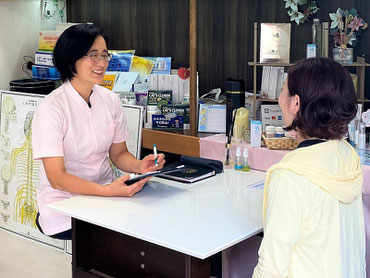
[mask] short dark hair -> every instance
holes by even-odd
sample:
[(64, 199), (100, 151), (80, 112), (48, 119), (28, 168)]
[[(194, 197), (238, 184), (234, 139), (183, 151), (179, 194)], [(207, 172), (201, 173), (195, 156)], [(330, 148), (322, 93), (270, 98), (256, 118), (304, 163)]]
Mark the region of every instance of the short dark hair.
[(57, 41), (55, 47), (53, 51), (53, 61), (55, 66), (59, 72), (61, 76), (62, 81), (72, 80), (76, 73), (75, 62), (87, 54), (87, 53), (93, 44), (95, 40), (98, 36), (103, 36), (107, 44), (108, 43), (108, 39), (98, 27), (92, 24), (86, 23), (88, 24), (80, 24), (74, 25), (65, 30), (61, 35)]
[(347, 134), (349, 122), (354, 118), (357, 112), (357, 100), (352, 79), (348, 70), (337, 62), (329, 58), (309, 58), (298, 62), (288, 70), (288, 88), (290, 96), (298, 95), (300, 99), (300, 110), (290, 126), (285, 130), (295, 130), (300, 132), (303, 137), (308, 138), (315, 137), (325, 139), (341, 139)]

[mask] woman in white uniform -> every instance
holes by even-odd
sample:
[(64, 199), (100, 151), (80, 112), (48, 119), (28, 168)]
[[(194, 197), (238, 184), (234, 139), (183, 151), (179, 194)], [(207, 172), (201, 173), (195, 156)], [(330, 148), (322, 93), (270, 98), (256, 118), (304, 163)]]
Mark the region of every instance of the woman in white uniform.
[(147, 179), (142, 180), (130, 186), (126, 186), (125, 181), (130, 177), (126, 175), (117, 179), (113, 180), (113, 173), (108, 157), (119, 169), (129, 172), (140, 173), (162, 168), (165, 162), (163, 154), (159, 154), (157, 158), (158, 167), (155, 166), (155, 155), (149, 155), (141, 160), (136, 159), (128, 150), (125, 142), (128, 137), (127, 119), (124, 114), (119, 98), (113, 92), (98, 85), (102, 82), (106, 70), (111, 57), (107, 49), (106, 39), (100, 29), (91, 24), (79, 24), (71, 27), (64, 31), (58, 40), (53, 53), (54, 64), (60, 73), (63, 84), (47, 96), (38, 107), (33, 119), (32, 128), (33, 157), (42, 161), (39, 172), (39, 183), (37, 193), (39, 212), (36, 223), (42, 232), (53, 237), (62, 239), (71, 237), (71, 219), (46, 207), (48, 203), (72, 197), (76, 194), (83, 194), (105, 196), (131, 196), (142, 189)]

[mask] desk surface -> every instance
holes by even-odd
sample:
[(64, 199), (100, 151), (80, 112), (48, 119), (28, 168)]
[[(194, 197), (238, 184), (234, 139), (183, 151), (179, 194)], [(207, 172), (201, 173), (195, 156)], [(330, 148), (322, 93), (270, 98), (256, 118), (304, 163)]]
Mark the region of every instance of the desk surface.
[(113, 198), (89, 196), (78, 196), (51, 204), (48, 206), (63, 213), (84, 221), (88, 222), (168, 248), (202, 259), (206, 258), (246, 239), (262, 230), (262, 206), (263, 190), (247, 186), (264, 180), (265, 173), (256, 171), (246, 172), (240, 172), (228, 168), (225, 172), (214, 177), (189, 185), (157, 178), (150, 180), (141, 192), (130, 198), (118, 197)]

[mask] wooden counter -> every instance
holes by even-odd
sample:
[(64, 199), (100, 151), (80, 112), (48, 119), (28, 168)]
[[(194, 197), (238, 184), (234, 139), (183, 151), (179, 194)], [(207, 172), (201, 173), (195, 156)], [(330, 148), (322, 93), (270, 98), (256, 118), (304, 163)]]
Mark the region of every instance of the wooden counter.
[(200, 157), (199, 142), (200, 136), (190, 136), (190, 131), (167, 131), (148, 129), (144, 128), (142, 134), (142, 147), (145, 148), (152, 149), (154, 144), (156, 144), (158, 151), (166, 152), (171, 153), (196, 157)]

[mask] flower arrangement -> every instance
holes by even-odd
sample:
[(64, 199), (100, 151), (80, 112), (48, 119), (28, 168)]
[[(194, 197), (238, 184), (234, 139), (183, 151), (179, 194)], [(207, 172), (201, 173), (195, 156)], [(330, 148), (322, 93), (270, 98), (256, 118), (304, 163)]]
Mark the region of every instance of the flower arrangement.
[(353, 7), (350, 11), (339, 9), (334, 13), (329, 13), (330, 19), (332, 20), (330, 28), (330, 32), (334, 37), (334, 43), (336, 47), (345, 48), (349, 45), (355, 47), (357, 44), (358, 40), (361, 35), (363, 30), (367, 28), (367, 24), (358, 14), (357, 10)]
[(315, 14), (319, 9), (317, 6), (316, 2), (311, 0), (283, 0), (286, 2), (285, 7), (287, 10), (288, 14), (290, 17), (290, 21), (295, 21), (297, 25), (304, 22), (309, 20), (313, 14)]

